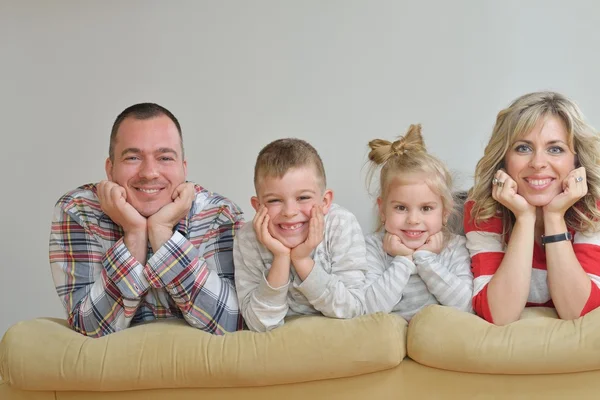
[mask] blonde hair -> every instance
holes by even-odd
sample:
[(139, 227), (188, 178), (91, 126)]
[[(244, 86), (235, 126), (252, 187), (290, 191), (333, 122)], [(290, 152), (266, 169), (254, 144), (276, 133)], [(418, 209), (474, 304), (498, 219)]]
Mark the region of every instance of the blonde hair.
[(513, 101), (509, 106), (498, 113), (495, 125), (489, 142), (482, 157), (476, 167), (474, 185), (469, 192), (469, 200), (474, 201), (471, 217), (476, 225), (493, 217), (498, 213), (502, 215), (504, 234), (510, 234), (515, 216), (505, 207), (492, 198), (492, 180), (497, 170), (504, 167), (505, 155), (513, 143), (529, 133), (541, 119), (551, 116), (559, 118), (565, 125), (567, 132), (567, 144), (576, 157), (576, 163), (586, 168), (588, 193), (565, 212), (565, 221), (568, 227), (574, 230), (587, 232), (598, 231), (600, 215), (595, 202), (600, 196), (600, 138), (595, 130), (584, 121), (583, 115), (576, 103), (556, 92), (534, 92), (522, 96)]
[[(438, 194), (442, 198), (443, 213), (445, 217), (449, 217), (454, 211), (455, 204), (452, 192), (452, 177), (446, 166), (437, 158), (427, 152), (424, 141), (422, 137), (420, 124), (412, 125), (408, 129), (407, 133), (393, 142), (380, 139), (376, 139), (369, 142), (370, 151), (368, 155), (371, 164), (366, 181), (371, 182), (374, 173), (380, 166), (379, 192), (378, 197), (384, 199), (388, 196), (389, 185), (392, 179), (408, 173), (424, 173), (428, 175), (426, 183), (434, 193)], [(443, 231), (447, 240), (449, 232), (444, 222)], [(380, 221), (377, 231), (381, 229), (383, 225)]]
[(255, 189), (257, 189), (260, 179), (267, 177), (273, 177), (282, 178), (290, 169), (307, 166), (314, 166), (322, 190), (324, 191), (326, 186), (326, 178), (323, 163), (318, 153), (314, 147), (304, 140), (293, 138), (286, 138), (273, 141), (264, 147), (259, 153), (255, 164), (254, 175), (254, 181)]

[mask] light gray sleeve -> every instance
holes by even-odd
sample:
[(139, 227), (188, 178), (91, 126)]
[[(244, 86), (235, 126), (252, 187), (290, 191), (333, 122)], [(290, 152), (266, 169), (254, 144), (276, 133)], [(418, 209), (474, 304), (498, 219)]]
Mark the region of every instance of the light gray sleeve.
[(365, 296), (367, 313), (384, 312), (389, 313), (401, 300), (411, 274), (416, 273), (416, 267), (414, 263), (405, 256), (389, 257), (383, 250), (382, 236), (379, 234), (373, 234), (366, 237), (367, 255), (367, 262), (368, 268), (366, 278)]
[(470, 264), (470, 256), (466, 246), (466, 241), (464, 237), (458, 236), (454, 236), (450, 241), (447, 248), (438, 255), (425, 250), (417, 251), (413, 254), (413, 258), (417, 266), (417, 272), (426, 285), (428, 289), (436, 298), (441, 305), (451, 306), (466, 312), (472, 312), (473, 280)]
[(266, 280), (267, 266), (261, 255), (261, 246), (254, 233), (252, 224), (248, 223), (242, 227), (236, 236), (234, 242), (235, 283), (241, 312), (246, 324), (251, 330), (261, 332), (268, 331), (282, 325), (289, 308), (287, 301), (287, 296), (289, 284), (278, 288), (271, 287)]
[(351, 318), (364, 314), (365, 310), (364, 295), (364, 288), (366, 265), (366, 252), (364, 238), (359, 224), (354, 215), (348, 211), (339, 209), (328, 217), (325, 226), (325, 250), (329, 249), (329, 254), (315, 257), (315, 265), (305, 280), (296, 287), (306, 297), (313, 307), (324, 315), (329, 317), (346, 319)]

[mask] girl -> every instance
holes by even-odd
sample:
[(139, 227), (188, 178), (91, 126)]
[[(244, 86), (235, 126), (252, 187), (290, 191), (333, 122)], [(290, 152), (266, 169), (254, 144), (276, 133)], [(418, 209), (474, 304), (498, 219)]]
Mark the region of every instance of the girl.
[(381, 166), (380, 179), (381, 192), (377, 200), (380, 220), (380, 229), (366, 238), (368, 263), (366, 298), (367, 312), (371, 313), (380, 311), (397, 313), (408, 321), (422, 308), (429, 304), (440, 304), (454, 307), (472, 313), (471, 300), (473, 286), (469, 254), (465, 245), (465, 238), (451, 233), (445, 226), (454, 206), (451, 189), (452, 181), (450, 174), (441, 161), (426, 152), (419, 125), (411, 125), (406, 135), (393, 142), (378, 139), (370, 142), (371, 178), (376, 167)]

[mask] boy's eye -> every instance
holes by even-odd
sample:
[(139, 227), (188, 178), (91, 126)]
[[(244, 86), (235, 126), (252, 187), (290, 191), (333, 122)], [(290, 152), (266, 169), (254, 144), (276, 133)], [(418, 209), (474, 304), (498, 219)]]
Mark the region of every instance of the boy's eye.
[(531, 147), (529, 145), (523, 144), (518, 144), (520, 145), (516, 146), (515, 151), (520, 153), (524, 153), (529, 152), (531, 151)]
[(299, 202), (300, 201), (304, 201), (309, 200), (312, 198), (309, 196), (302, 196), (298, 197)]
[(549, 153), (554, 154), (560, 154), (564, 152), (564, 150), (562, 147), (558, 146), (553, 146), (548, 149), (548, 151)]
[(279, 199), (270, 199), (266, 201), (269, 205), (270, 204), (276, 203), (280, 201)]

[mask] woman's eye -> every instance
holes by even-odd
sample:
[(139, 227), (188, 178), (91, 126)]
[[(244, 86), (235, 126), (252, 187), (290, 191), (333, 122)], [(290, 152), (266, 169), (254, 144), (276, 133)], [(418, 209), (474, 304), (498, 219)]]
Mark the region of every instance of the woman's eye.
[(519, 144), (515, 149), (517, 152), (522, 153), (528, 152), (532, 150), (531, 149), (530, 146), (523, 144)]
[(564, 152), (564, 149), (558, 146), (553, 146), (548, 149), (548, 151), (549, 153), (554, 154), (559, 154)]

